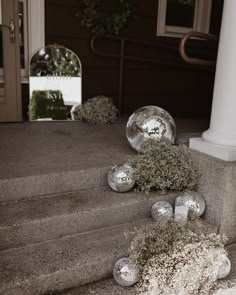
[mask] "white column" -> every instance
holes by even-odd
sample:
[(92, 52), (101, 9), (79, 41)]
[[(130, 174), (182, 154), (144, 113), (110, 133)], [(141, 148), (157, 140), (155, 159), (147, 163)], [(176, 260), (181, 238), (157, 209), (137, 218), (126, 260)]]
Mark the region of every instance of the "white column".
[(202, 134), (202, 138), (196, 138), (190, 139), (190, 148), (194, 149), (221, 159), (228, 161), (236, 161), (236, 0), (225, 0), (223, 14), (220, 38), (216, 71), (211, 119), (210, 128)]

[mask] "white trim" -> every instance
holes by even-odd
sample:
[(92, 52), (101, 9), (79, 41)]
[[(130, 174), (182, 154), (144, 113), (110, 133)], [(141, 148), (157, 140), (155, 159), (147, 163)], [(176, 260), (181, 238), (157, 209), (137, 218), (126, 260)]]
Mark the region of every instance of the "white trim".
[(194, 25), (194, 30), (199, 31), (205, 33), (209, 33), (210, 25), (211, 14), (212, 4), (212, 0), (196, 0), (197, 4), (196, 10), (195, 13), (195, 19), (196, 23)]
[(2, 5), (1, 0), (0, 1), (0, 26), (2, 23)]
[(28, 17), (29, 39), (29, 55), (31, 58), (34, 53), (35, 53), (41, 48), (45, 46), (45, 0), (28, 0)]
[(187, 32), (192, 30), (207, 33), (209, 33), (210, 23), (212, 0), (196, 0), (196, 3), (194, 17), (194, 23), (193, 27), (185, 28), (187, 27), (167, 26), (166, 25), (167, 0), (159, 0), (158, 6), (157, 29), (157, 36), (181, 37), (183, 36), (183, 34)]
[(157, 34), (163, 34), (165, 33), (166, 25), (165, 27), (166, 19), (167, 4), (167, 0), (161, 1), (163, 0), (158, 0), (158, 9), (157, 26)]

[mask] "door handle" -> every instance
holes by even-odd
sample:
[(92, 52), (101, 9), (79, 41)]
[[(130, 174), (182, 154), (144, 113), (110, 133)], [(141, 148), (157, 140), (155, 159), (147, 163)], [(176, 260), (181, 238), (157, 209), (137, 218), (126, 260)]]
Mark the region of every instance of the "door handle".
[(10, 40), (13, 44), (15, 41), (15, 24), (13, 19), (11, 19), (9, 25), (5, 25), (5, 24), (0, 25), (0, 28), (5, 28), (9, 29), (10, 33)]

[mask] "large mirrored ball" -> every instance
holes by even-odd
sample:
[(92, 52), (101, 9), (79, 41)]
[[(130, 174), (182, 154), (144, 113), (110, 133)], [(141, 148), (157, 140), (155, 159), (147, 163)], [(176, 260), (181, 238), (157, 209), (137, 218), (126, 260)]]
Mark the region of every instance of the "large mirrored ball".
[(126, 258), (122, 258), (115, 263), (113, 270), (113, 276), (115, 280), (119, 285), (127, 287), (132, 286), (136, 283), (138, 282), (138, 272), (135, 266), (131, 261), (129, 258), (125, 257)]
[(119, 192), (126, 192), (132, 189), (135, 183), (133, 168), (129, 165), (127, 164), (123, 164), (125, 165), (117, 165), (112, 168), (108, 174), (108, 183), (109, 185), (114, 191)]
[(217, 254), (215, 258), (218, 266), (219, 272), (217, 277), (218, 279), (222, 279), (226, 277), (230, 274), (231, 270), (231, 263), (227, 255), (222, 253), (218, 255)]
[(155, 106), (147, 106), (140, 108), (133, 113), (128, 120), (126, 128), (126, 135), (128, 140), (130, 144), (136, 151), (141, 152), (143, 151), (145, 141), (152, 139), (160, 142), (164, 141), (165, 142), (172, 144), (175, 142), (176, 134), (176, 128), (175, 123), (173, 119), (169, 113), (165, 110), (159, 107)]
[(205, 202), (202, 196), (202, 195), (197, 192), (193, 191), (187, 191), (177, 197), (176, 200), (176, 205), (177, 203), (184, 204), (189, 210), (188, 216), (190, 219), (194, 218), (199, 217), (204, 213), (205, 209)]
[(171, 205), (168, 202), (164, 201), (159, 201), (152, 206), (151, 213), (153, 220), (157, 221), (163, 218), (165, 218), (169, 219), (173, 217), (173, 209)]

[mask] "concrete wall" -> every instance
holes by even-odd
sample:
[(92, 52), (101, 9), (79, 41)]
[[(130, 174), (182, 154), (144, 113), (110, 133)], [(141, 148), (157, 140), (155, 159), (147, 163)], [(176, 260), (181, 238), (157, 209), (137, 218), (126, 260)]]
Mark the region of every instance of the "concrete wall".
[(204, 216), (207, 221), (214, 224), (218, 227), (220, 233), (225, 234), (229, 238), (229, 242), (236, 242), (236, 162), (226, 162), (204, 154), (192, 150), (192, 156), (194, 160), (197, 164), (201, 175), (198, 191), (202, 194), (206, 202), (206, 210)]

